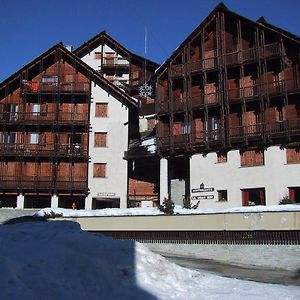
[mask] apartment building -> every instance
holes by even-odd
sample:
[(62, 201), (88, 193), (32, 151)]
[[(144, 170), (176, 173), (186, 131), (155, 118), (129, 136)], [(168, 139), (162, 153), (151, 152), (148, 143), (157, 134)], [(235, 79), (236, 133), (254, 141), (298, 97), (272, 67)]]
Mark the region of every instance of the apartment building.
[[(147, 148), (155, 145), (155, 132), (156, 120), (154, 100), (154, 83), (152, 97), (140, 97), (139, 88), (150, 79), (159, 65), (152, 61), (135, 54), (123, 46), (104, 31), (98, 34), (74, 50), (74, 54), (91, 67), (101, 74), (108, 80), (134, 98), (138, 103), (138, 112), (137, 119), (131, 118), (131, 127), (135, 127), (136, 131), (129, 136), (128, 148), (125, 154), (125, 160), (120, 162), (120, 166), (128, 163), (128, 206), (152, 206), (158, 203), (158, 190), (159, 172), (157, 154), (152, 150), (147, 152)], [(111, 147), (104, 148), (90, 144), (91, 158), (101, 156), (104, 161), (114, 161), (114, 154)], [(91, 121), (93, 129), (91, 133), (104, 131), (104, 135), (112, 119), (107, 119), (96, 123), (97, 118), (94, 118), (92, 113)], [(109, 116), (117, 121), (120, 116), (112, 111)], [(125, 184), (124, 180), (125, 177), (120, 177), (118, 185)], [(110, 135), (116, 137), (121, 135), (116, 131)], [(90, 178), (89, 188), (93, 186), (93, 177)], [(116, 140), (112, 138), (106, 141), (112, 143)], [(107, 195), (113, 195), (108, 189)], [(107, 202), (96, 201), (98, 204)]]
[(60, 207), (71, 208), (73, 203), (79, 208), (91, 208), (107, 206), (116, 206), (127, 207), (127, 162), (122, 158), (128, 147), (128, 139), (134, 127), (132, 119), (136, 118), (138, 103), (92, 68), (60, 44), (57, 44), (4, 81), (0, 85), (0, 139), (1, 143), (0, 172), (0, 198), (2, 206), (23, 208)]
[(245, 205), (265, 205), (278, 204), (281, 199), (286, 196), (300, 203), (300, 179), (298, 175), (300, 171), (300, 85), (299, 58), (300, 38), (267, 22), (263, 17), (254, 22), (231, 11), (223, 4), (219, 4), (185, 40), (157, 71), (156, 106), (158, 121), (157, 140), (158, 152), (161, 157), (160, 166), (160, 198), (171, 196), (176, 203), (182, 204), (182, 197), (190, 197), (194, 204), (199, 203), (199, 208), (221, 208)]

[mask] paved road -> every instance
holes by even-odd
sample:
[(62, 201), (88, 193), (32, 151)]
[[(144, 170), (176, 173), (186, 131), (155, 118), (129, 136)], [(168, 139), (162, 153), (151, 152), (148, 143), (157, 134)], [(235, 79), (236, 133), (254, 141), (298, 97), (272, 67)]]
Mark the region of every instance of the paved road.
[(300, 271), (296, 272), (285, 270), (278, 270), (262, 268), (232, 265), (205, 259), (190, 258), (174, 256), (170, 256), (162, 255), (170, 261), (182, 266), (186, 267), (190, 269), (199, 270), (204, 270), (218, 275), (227, 277), (253, 281), (267, 283), (289, 285), (295, 285), (300, 286)]

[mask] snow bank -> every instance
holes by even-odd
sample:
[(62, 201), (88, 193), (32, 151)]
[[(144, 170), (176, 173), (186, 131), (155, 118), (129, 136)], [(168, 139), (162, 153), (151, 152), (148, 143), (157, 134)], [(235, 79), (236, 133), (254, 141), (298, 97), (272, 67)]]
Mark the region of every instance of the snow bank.
[(82, 231), (76, 223), (64, 221), (60, 222), (37, 222), (7, 225), (0, 225), (0, 258), (1, 262), (0, 275), (1, 288), (0, 295), (3, 300), (20, 299), (24, 300), (73, 299), (120, 299), (124, 300), (135, 299), (151, 300), (158, 299), (192, 300), (211, 299), (286, 299), (300, 299), (300, 287), (290, 286), (270, 285), (220, 277), (206, 272), (201, 273), (183, 268), (169, 262), (160, 256), (151, 252), (141, 244), (130, 241), (115, 241), (101, 235), (97, 235)]
[[(36, 213), (35, 216), (42, 217), (53, 217), (57, 216), (70, 217), (77, 217), (100, 216), (114, 216), (147, 215), (155, 215), (164, 214), (157, 208), (135, 208), (121, 209), (117, 208), (96, 210), (81, 210), (59, 209), (45, 208)], [(174, 214), (205, 214), (228, 213), (233, 213), (237, 212), (241, 213), (264, 212), (292, 211), (300, 211), (300, 205), (294, 204), (284, 205), (260, 206), (237, 207), (220, 210), (212, 209), (201, 210), (199, 209), (184, 209), (177, 206), (174, 210)]]

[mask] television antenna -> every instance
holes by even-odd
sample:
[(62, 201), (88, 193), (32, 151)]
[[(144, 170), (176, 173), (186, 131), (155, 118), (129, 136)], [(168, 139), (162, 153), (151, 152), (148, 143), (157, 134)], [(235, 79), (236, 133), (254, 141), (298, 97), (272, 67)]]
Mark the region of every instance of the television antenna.
[(144, 98), (151, 97), (153, 93), (153, 88), (152, 86), (147, 84), (146, 82), (147, 70), (147, 33), (147, 28), (145, 25), (145, 32), (144, 49), (144, 82), (139, 88), (139, 96), (144, 97)]

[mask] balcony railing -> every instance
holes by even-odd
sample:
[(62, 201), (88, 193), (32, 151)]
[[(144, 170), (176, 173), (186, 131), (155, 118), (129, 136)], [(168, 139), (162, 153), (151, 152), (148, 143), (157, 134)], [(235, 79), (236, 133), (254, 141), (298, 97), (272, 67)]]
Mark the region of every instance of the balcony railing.
[(183, 65), (181, 64), (179, 65), (172, 65), (170, 69), (170, 75), (173, 77), (179, 76), (183, 74)]
[(129, 68), (130, 62), (129, 64), (129, 59), (128, 59), (121, 57), (103, 57), (103, 60), (102, 67), (124, 67)]
[[(280, 43), (272, 43), (266, 45), (263, 47), (255, 47), (232, 52), (225, 54), (225, 61), (226, 65), (231, 65), (243, 63), (251, 62), (259, 59), (259, 53), (262, 57), (269, 58), (278, 56), (281, 54), (280, 49)], [(206, 58), (195, 61), (188, 62), (188, 68), (191, 72), (207, 70), (213, 69), (218, 67), (218, 56), (213, 56), (215, 57)], [(176, 65), (172, 65), (170, 69), (170, 76), (173, 77), (181, 76), (185, 71), (185, 64), (180, 64)]]
[(300, 119), (295, 119), (291, 120), (277, 121), (265, 123), (260, 123), (244, 126), (230, 127), (227, 132), (224, 128), (220, 128), (211, 130), (205, 130), (197, 131), (193, 130), (190, 134), (183, 134), (171, 136), (158, 136), (158, 149), (161, 151), (168, 151), (172, 149), (180, 148), (181, 149), (189, 147), (189, 142), (193, 148), (194, 147), (220, 146), (228, 137), (231, 143), (237, 143), (254, 142), (259, 143), (265, 139), (286, 139), (291, 137), (300, 136)]
[(47, 156), (64, 156), (62, 157), (69, 156), (87, 156), (88, 152), (87, 145), (77, 144), (79, 143), (69, 144), (59, 144), (57, 147), (54, 143), (44, 144), (34, 144), (12, 143), (0, 143), (0, 154), (3, 156)]
[(82, 93), (86, 94), (90, 92), (90, 86), (89, 82), (70, 82), (58, 81), (56, 82), (24, 82), (22, 85), (22, 92), (27, 93), (34, 93), (32, 94), (41, 93), (56, 93), (58, 92), (63, 94)]
[(72, 124), (89, 124), (88, 113), (66, 112), (61, 112), (57, 113), (53, 112), (0, 112), (0, 124), (7, 123), (32, 123), (45, 124), (49, 123), (58, 122), (63, 124), (67, 123)]
[(47, 190), (51, 189), (66, 190), (82, 190), (87, 188), (87, 177), (74, 177), (70, 178), (64, 177), (60, 177), (56, 180), (51, 176), (39, 176), (35, 175), (31, 176), (25, 176), (0, 176), (0, 184), (3, 189), (32, 189), (36, 190), (40, 189)]

